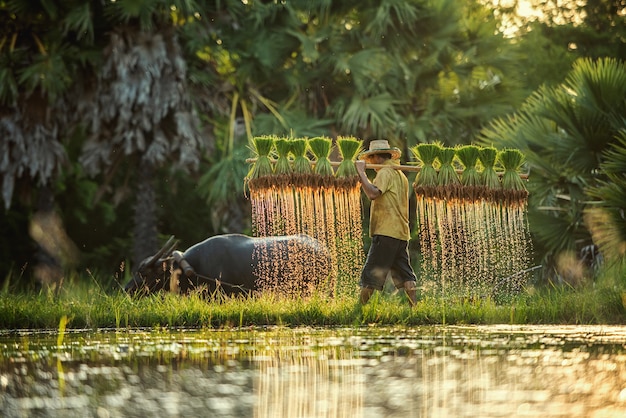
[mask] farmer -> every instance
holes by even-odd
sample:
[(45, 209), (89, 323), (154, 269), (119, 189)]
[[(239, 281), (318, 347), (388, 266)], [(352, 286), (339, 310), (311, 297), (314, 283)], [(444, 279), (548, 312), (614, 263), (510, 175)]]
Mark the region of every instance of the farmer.
[[(416, 277), (409, 260), (408, 244), (410, 238), (409, 215), (409, 181), (402, 171), (392, 167), (398, 163), (402, 151), (390, 146), (387, 140), (372, 140), (369, 145), (369, 150), (361, 153), (356, 163), (362, 189), (367, 197), (371, 200), (369, 235), (371, 239), (371, 244), (361, 276), (360, 303), (366, 304), (375, 290), (382, 290), (389, 273), (397, 289), (405, 289), (411, 307), (416, 304)], [(384, 165), (379, 169), (372, 183), (365, 172), (366, 163)]]

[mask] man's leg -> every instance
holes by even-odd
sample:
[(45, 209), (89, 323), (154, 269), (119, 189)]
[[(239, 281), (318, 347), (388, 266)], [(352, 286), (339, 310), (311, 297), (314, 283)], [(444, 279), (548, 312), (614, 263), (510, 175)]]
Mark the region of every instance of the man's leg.
[(412, 281), (408, 281), (404, 282), (404, 288), (408, 298), (410, 306), (413, 307), (417, 304), (417, 291), (416, 282)]
[(360, 300), (361, 304), (366, 304), (375, 290), (382, 290), (393, 260), (396, 249), (392, 248), (390, 249), (388, 243), (383, 239), (388, 238), (375, 235), (373, 237), (363, 269), (361, 273), (361, 279), (360, 283), (361, 287)]
[[(397, 288), (403, 287), (408, 298), (410, 306), (415, 306), (417, 302), (417, 295), (416, 276), (410, 262), (408, 247), (408, 241), (403, 243), (403, 244), (397, 253), (394, 260), (392, 271), (397, 279), (393, 279)], [(404, 282), (398, 282), (404, 279)]]

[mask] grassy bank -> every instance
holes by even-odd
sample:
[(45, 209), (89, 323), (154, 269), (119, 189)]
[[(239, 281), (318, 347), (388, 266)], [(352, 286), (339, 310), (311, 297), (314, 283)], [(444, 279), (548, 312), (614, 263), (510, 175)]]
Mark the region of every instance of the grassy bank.
[(280, 299), (272, 295), (211, 301), (196, 295), (185, 297), (168, 294), (159, 294), (146, 297), (130, 297), (122, 292), (106, 292), (98, 288), (75, 285), (67, 285), (55, 294), (43, 291), (38, 293), (3, 291), (0, 295), (0, 328), (5, 329), (43, 328), (56, 329), (62, 317), (68, 317), (68, 328), (184, 327), (222, 328), (257, 325), (323, 326), (396, 325), (461, 324), (626, 324), (626, 314), (621, 291), (614, 288), (595, 288), (575, 289), (567, 287), (553, 287), (521, 295), (505, 304), (496, 304), (489, 300), (471, 301), (460, 299), (455, 300), (429, 297), (422, 298), (414, 309), (409, 308), (404, 297), (387, 293), (377, 293), (366, 306), (359, 306), (356, 297), (332, 300), (317, 297), (307, 300)]

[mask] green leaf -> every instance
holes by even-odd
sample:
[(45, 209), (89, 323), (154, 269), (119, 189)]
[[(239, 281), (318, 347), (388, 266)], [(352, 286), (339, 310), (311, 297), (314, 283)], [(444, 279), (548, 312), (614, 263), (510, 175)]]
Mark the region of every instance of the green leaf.
[(0, 103), (10, 106), (16, 99), (18, 95), (18, 83), (13, 72), (11, 68), (5, 67), (0, 67)]
[(65, 34), (71, 31), (75, 32), (78, 39), (84, 38), (89, 42), (94, 42), (94, 31), (92, 13), (91, 4), (86, 3), (70, 9), (68, 13), (63, 20), (63, 25)]

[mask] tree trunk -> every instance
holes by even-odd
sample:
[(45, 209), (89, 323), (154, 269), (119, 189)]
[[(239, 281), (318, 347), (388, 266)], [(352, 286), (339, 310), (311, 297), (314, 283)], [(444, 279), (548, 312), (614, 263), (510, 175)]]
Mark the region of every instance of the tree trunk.
[(138, 171), (136, 201), (134, 209), (133, 254), (132, 260), (133, 264), (133, 269), (138, 267), (139, 263), (146, 258), (156, 253), (158, 249), (157, 234), (156, 199), (153, 176), (154, 168), (150, 163), (140, 163)]
[(35, 263), (33, 267), (33, 272), (36, 282), (40, 285), (46, 288), (54, 288), (61, 283), (63, 275), (61, 261), (51, 253), (50, 249), (54, 247), (55, 239), (54, 234), (43, 234), (44, 230), (45, 220), (50, 219), (54, 211), (54, 196), (50, 187), (46, 184), (40, 188), (37, 206), (37, 211), (31, 220), (29, 229), (30, 235), (36, 243), (35, 259)]
[(35, 257), (35, 263), (33, 267), (33, 274), (37, 282), (42, 286), (59, 290), (63, 280), (64, 272), (75, 267), (79, 257), (79, 251), (67, 234), (61, 218), (55, 209), (55, 197), (50, 185), (46, 184), (39, 189), (38, 211), (31, 217), (29, 228), (29, 234), (37, 246)]

